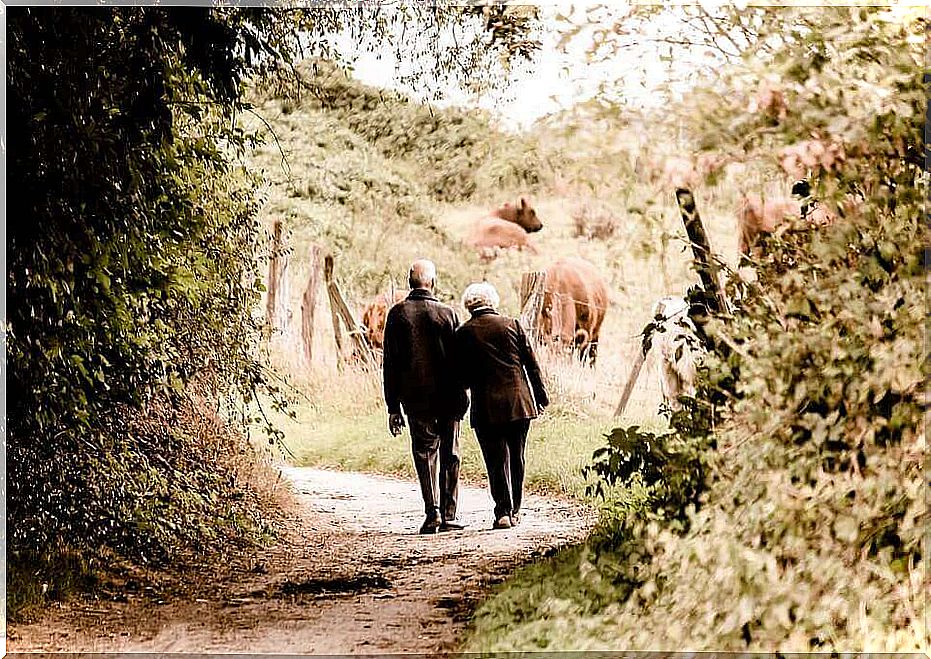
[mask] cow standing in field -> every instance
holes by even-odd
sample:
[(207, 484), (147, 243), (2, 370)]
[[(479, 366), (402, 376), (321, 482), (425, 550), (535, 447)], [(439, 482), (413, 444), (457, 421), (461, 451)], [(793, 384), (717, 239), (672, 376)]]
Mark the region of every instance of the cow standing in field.
[(393, 305), (405, 299), (406, 295), (405, 291), (397, 290), (394, 294), (393, 300), (389, 303), (389, 294), (381, 293), (367, 302), (364, 306), (361, 318), (361, 322), (365, 328), (367, 338), (371, 347), (379, 350), (383, 349), (385, 323), (388, 311)]
[(482, 260), (487, 262), (493, 259), (503, 250), (515, 248), (519, 250), (526, 249), (533, 253), (537, 252), (528, 239), (528, 234), (538, 231), (544, 227), (534, 210), (523, 197), (517, 206), (507, 203), (476, 223), (471, 236), (468, 242), (478, 251)]
[(540, 320), (540, 334), (544, 341), (553, 342), (576, 349), (580, 359), (594, 367), (597, 354), (599, 334), (609, 303), (608, 287), (596, 267), (589, 262), (577, 257), (566, 257), (558, 260), (547, 268)]

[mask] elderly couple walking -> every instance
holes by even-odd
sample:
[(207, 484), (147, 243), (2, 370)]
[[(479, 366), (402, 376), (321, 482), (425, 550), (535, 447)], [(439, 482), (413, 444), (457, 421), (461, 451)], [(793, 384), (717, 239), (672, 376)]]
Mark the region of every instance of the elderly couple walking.
[(432, 262), (424, 259), (413, 262), (409, 275), (410, 292), (407, 298), (390, 309), (386, 319), (383, 363), (384, 391), (389, 417), (389, 431), (396, 437), (405, 424), (401, 406), (408, 417), (413, 456), (427, 516), (419, 531), (424, 534), (465, 528), (456, 518), (460, 461), (459, 424), (470, 404), (466, 389), (471, 392), (471, 423), (482, 451), (494, 505), (494, 529), (509, 528), (518, 523), (523, 492), (525, 443), (530, 423), (549, 403), (535, 354), (518, 321), (497, 313), (499, 299), (494, 287), (487, 283), (470, 284), (461, 299), (472, 318), (460, 326), (455, 310), (435, 298), (436, 268)]

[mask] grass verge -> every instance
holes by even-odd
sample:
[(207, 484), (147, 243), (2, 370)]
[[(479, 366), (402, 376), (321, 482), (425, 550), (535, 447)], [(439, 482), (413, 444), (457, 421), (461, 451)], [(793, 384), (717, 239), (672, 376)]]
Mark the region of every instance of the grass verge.
[[(393, 475), (406, 478), (415, 478), (408, 431), (398, 438), (388, 434), (386, 412), (376, 407), (346, 415), (304, 404), (295, 408), (296, 418), (282, 422), (285, 446), (293, 455), (292, 460), (296, 465)], [(584, 498), (585, 482), (580, 471), (590, 460), (593, 452), (604, 444), (604, 435), (613, 427), (610, 418), (580, 418), (556, 413), (545, 415), (532, 422), (526, 451), (527, 461), (526, 483), (527, 491)], [(461, 426), (460, 444), (462, 459), (461, 476), (466, 483), (484, 483), (486, 475), (480, 449), (474, 434), (466, 419)]]

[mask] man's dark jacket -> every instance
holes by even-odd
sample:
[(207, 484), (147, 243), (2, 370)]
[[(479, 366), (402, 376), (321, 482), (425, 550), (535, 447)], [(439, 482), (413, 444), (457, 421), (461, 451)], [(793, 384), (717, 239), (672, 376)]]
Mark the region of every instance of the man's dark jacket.
[(454, 333), (460, 322), (452, 307), (439, 302), (427, 289), (413, 289), (405, 300), (393, 306), (387, 314), (384, 336), (383, 355), (384, 394), (389, 414), (401, 413), (401, 404), (408, 415), (446, 419), (462, 419), (468, 406), (468, 399), (454, 372), (453, 355)]
[(489, 308), (477, 310), (470, 319), (456, 331), (457, 372), (461, 378), (463, 385), (471, 390), (471, 426), (477, 427), (535, 418), (539, 407), (546, 407), (549, 403), (538, 363), (530, 344), (518, 321), (499, 314)]

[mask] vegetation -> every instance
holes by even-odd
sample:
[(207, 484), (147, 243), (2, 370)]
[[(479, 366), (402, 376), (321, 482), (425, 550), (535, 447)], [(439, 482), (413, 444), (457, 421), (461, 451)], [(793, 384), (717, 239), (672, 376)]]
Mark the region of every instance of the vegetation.
[[(250, 316), (259, 291), (253, 259), (259, 231), (249, 176), (224, 155), (224, 148), (243, 149), (247, 137), (223, 121), (233, 109), (245, 63), (233, 57), (238, 41), (233, 28), (209, 12), (167, 14), (127, 8), (99, 11), (21, 9), (10, 12), (10, 28), (11, 184), (18, 190), (11, 215), (23, 218), (10, 226), (8, 373), (9, 554), (12, 573), (69, 551), (93, 560), (100, 549), (147, 562), (202, 540), (185, 534), (249, 536), (254, 527), (239, 523), (258, 514), (248, 501), (237, 503), (218, 482), (233, 466), (201, 455), (203, 423), (190, 417), (197, 413), (190, 382), (220, 392), (248, 393), (264, 379), (250, 349), (258, 331)], [(216, 526), (187, 525), (192, 517), (215, 521)], [(214, 440), (233, 446), (239, 441), (231, 434)], [(213, 429), (228, 434), (221, 421)]]
[(121, 7), (89, 8), (12, 8), (9, 17), (9, 71), (12, 197), (7, 288), (8, 421), (10, 613), (14, 616), (44, 593), (62, 597), (75, 578), (74, 565), (93, 572), (113, 558), (162, 566), (186, 552), (257, 540), (263, 532), (260, 459), (248, 438), (249, 428), (266, 417), (260, 401), (283, 402), (260, 349), (264, 329), (253, 315), (263, 289), (260, 274), (266, 243), (257, 213), (259, 180), (244, 166), (243, 155), (256, 138), (235, 120), (252, 109), (243, 96), (250, 75), (287, 89), (299, 84), (290, 64), (305, 45), (311, 55), (330, 51), (335, 33), (371, 15), (368, 34), (374, 44), (394, 42), (398, 20), (418, 20), (435, 28), (453, 18), (470, 27), (467, 37), (446, 49), (431, 45), (439, 63), (467, 77), (471, 70), (460, 62), (483, 63), (487, 57), (526, 57), (536, 46), (525, 35), (533, 16), (503, 8), (380, 13), (376, 10), (297, 10), (281, 14), (259, 9)]
[[(673, 433), (660, 436), (619, 428), (593, 467), (607, 482), (642, 482), (645, 486), (585, 551), (576, 549), (516, 577), (480, 609), (468, 650), (668, 648), (785, 651), (918, 651), (930, 642), (922, 618), (928, 590), (921, 530), (927, 525), (920, 457), (924, 451), (922, 385), (927, 375), (922, 336), (922, 246), (929, 240), (921, 215), (926, 183), (919, 157), (926, 90), (921, 75), (924, 19), (871, 9), (846, 8), (813, 11), (761, 9), (755, 37), (768, 47), (756, 49), (702, 93), (691, 125), (699, 143), (794, 172), (786, 154), (808, 140), (841, 145), (841, 158), (821, 158), (828, 149), (800, 149), (818, 198), (841, 216), (838, 222), (822, 230), (779, 234), (770, 241), (755, 284), (746, 287), (734, 316), (715, 319), (705, 328), (720, 347), (708, 356), (694, 407), (716, 402), (716, 441), (701, 442), (705, 432), (672, 419)], [(515, 597), (529, 588), (530, 598)]]
[[(192, 552), (257, 542), (270, 530), (261, 462), (250, 432), (263, 427), (299, 463), (412, 475), (408, 445), (387, 435), (377, 373), (341, 368), (327, 321), (318, 315), (314, 364), (299, 363), (294, 333), (271, 339), (256, 315), (267, 253), (265, 227), (279, 218), (288, 230), (293, 282), (306, 283), (310, 244), (335, 253), (339, 284), (356, 305), (402, 279), (411, 259), (430, 255), (440, 266), (439, 297), (454, 304), (466, 283), (485, 278), (499, 286), (504, 312), (516, 314), (520, 275), (565, 254), (581, 254), (601, 268), (614, 292), (595, 372), (541, 350), (554, 405), (533, 425), (528, 451), (531, 490), (605, 497), (603, 524), (590, 542), (520, 571), (480, 608), (466, 650), (542, 649), (921, 650), (931, 643), (921, 618), (929, 591), (921, 539), (929, 520), (922, 496), (927, 352), (923, 342), (923, 247), (930, 238), (921, 213), (926, 191), (921, 133), (927, 89), (922, 77), (925, 18), (913, 12), (875, 8), (680, 10), (701, 44), (720, 56), (687, 105), (670, 102), (653, 118), (594, 102), (546, 120), (520, 137), (496, 130), (484, 114), (432, 107), (358, 84), (333, 62), (333, 34), (371, 17), (359, 39), (401, 47), (403, 20), (431, 31), (458, 20), (464, 40), (414, 54), (419, 66), (465, 76), (493, 61), (532, 54), (530, 10), (484, 7), (430, 11), (187, 9), (121, 7), (98, 10), (13, 8), (8, 16), (12, 216), (7, 291), (10, 613), (92, 583), (92, 574), (110, 559), (159, 566)], [(608, 421), (655, 299), (684, 292), (691, 280), (679, 216), (666, 182), (655, 180), (656, 161), (678, 150), (720, 156), (745, 173), (714, 172), (696, 187), (702, 214), (737, 307), (703, 325), (707, 354), (696, 394), (665, 420), (655, 418), (656, 388), (634, 401), (627, 425), (610, 431)], [(840, 221), (814, 231), (777, 231), (750, 281), (737, 277), (733, 212), (739, 195), (784, 189), (800, 176)], [(464, 241), (474, 218), (521, 195), (531, 199), (546, 227), (532, 237), (539, 254), (510, 254), (484, 265)], [(638, 9), (602, 35), (598, 53), (635, 33), (629, 21), (648, 21), (660, 8)], [(465, 477), (479, 481), (483, 472), (471, 432), (463, 432)], [(279, 373), (287, 373), (303, 402), (284, 410)], [(684, 136), (672, 149), (669, 126), (682, 126)], [(291, 289), (291, 310), (300, 309), (301, 284)], [(311, 42), (301, 65), (299, 33)]]
[[(596, 193), (602, 207), (611, 208), (617, 229), (610, 241), (599, 235), (579, 241), (574, 226), (573, 210), (590, 208), (596, 195), (579, 182), (587, 166), (595, 174), (615, 165), (599, 151), (569, 150), (579, 138), (573, 122), (561, 132), (515, 136), (496, 130), (482, 114), (419, 105), (395, 94), (368, 88), (330, 64), (307, 62), (296, 67), (313, 93), (297, 100), (256, 89), (255, 104), (268, 125), (246, 116), (247, 127), (265, 131), (266, 141), (250, 155), (255, 168), (265, 173), (270, 185), (261, 215), (266, 223), (281, 219), (289, 231), (292, 324), (277, 346), (277, 362), (307, 399), (294, 406), (295, 420), (280, 419), (285, 445), (297, 463), (413, 476), (408, 444), (388, 437), (379, 373), (339, 368), (326, 305), (318, 306), (312, 364), (301, 361), (296, 329), (311, 243), (336, 255), (336, 278), (360, 317), (362, 302), (387, 288), (389, 279), (400, 288), (411, 260), (427, 255), (439, 264), (439, 296), (459, 309), (459, 293), (469, 282), (486, 278), (499, 288), (505, 313), (517, 314), (520, 272), (541, 268), (559, 256), (576, 253), (599, 264), (613, 287), (623, 292), (615, 298), (602, 334), (606, 349), (595, 372), (542, 349), (540, 353), (554, 402), (545, 416), (533, 424), (528, 455), (528, 486), (533, 490), (585, 496), (584, 465), (592, 451), (602, 445), (642, 327), (654, 299), (679, 284), (683, 291), (689, 278), (685, 256), (664, 254), (656, 245), (662, 232), (674, 236), (679, 222), (672, 198), (648, 202), (654, 191), (642, 188), (631, 191), (625, 180), (614, 180)], [(540, 254), (506, 254), (487, 266), (464, 241), (474, 220), (493, 206), (525, 195), (539, 211), (546, 228), (533, 236)], [(658, 432), (666, 423), (655, 415), (659, 388), (650, 364), (627, 416)], [(484, 469), (470, 429), (463, 429), (464, 476), (473, 481), (484, 480)], [(453, 178), (476, 183), (468, 194), (455, 187), (439, 191), (430, 183), (440, 164), (459, 168)], [(723, 209), (708, 213), (710, 229), (722, 244), (729, 231)], [(558, 177), (577, 171), (578, 180), (561, 190)], [(670, 282), (640, 276), (659, 269)], [(463, 164), (477, 157), (486, 159), (477, 167)]]

